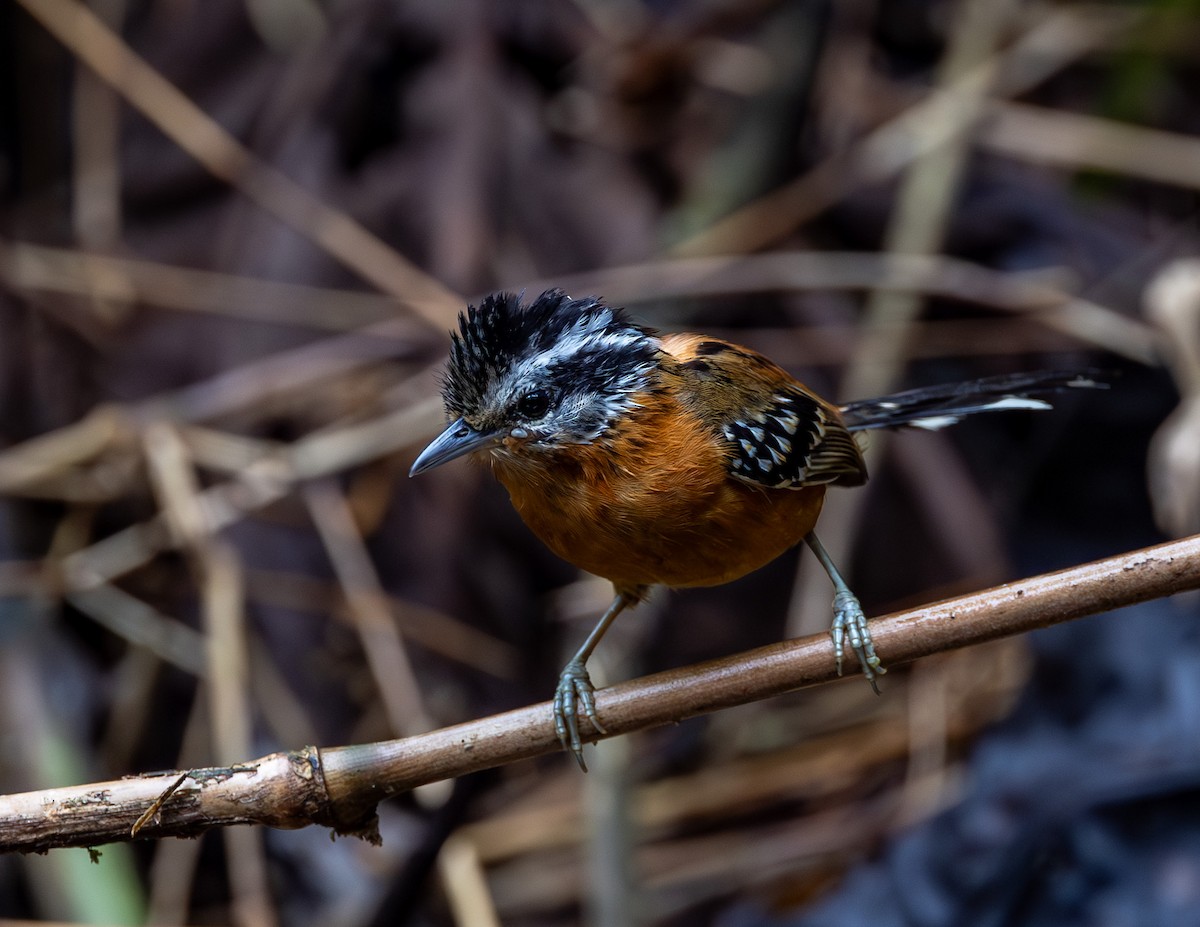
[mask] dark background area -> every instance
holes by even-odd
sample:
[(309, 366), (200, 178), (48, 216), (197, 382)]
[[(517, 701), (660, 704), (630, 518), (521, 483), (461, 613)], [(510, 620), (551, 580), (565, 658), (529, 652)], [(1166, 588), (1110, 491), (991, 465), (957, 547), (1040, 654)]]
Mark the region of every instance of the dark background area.
[[(0, 17), (0, 794), (249, 759), (281, 749), (387, 739), (541, 701), (611, 593), (539, 546), (484, 468), (460, 462), (409, 482), (409, 464), (442, 423), (437, 376), (456, 311), (495, 288), (599, 294), (657, 328), (707, 331), (764, 351), (823, 394), (843, 398), (1024, 369), (1103, 368), (1111, 389), (1061, 397), (1054, 411), (976, 418), (946, 432), (873, 437), (869, 487), (831, 493), (820, 529), (872, 615), (1200, 532), (1200, 8), (1191, 0), (1096, 6), (1005, 2), (737, 2), (333, 0), (6, 0)], [(234, 831), (106, 848), (97, 866), (80, 849), (0, 861), (0, 917), (61, 922), (188, 924), (423, 924), (602, 925), (1190, 925), (1200, 922), (1200, 651), (1193, 594), (893, 668), (878, 699), (856, 678), (601, 745), (586, 780), (564, 755), (479, 774), (383, 805), (381, 849), (319, 831)], [(831, 590), (810, 557), (796, 552), (727, 587), (663, 593), (616, 623), (593, 667), (611, 682), (825, 628)]]

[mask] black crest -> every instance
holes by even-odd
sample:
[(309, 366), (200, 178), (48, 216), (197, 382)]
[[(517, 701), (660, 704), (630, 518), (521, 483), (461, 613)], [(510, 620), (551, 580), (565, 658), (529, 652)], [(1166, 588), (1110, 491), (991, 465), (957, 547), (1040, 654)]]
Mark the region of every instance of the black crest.
[(582, 369), (588, 369), (590, 359), (626, 347), (632, 336), (638, 341), (647, 341), (647, 331), (631, 322), (622, 310), (610, 307), (594, 297), (573, 299), (560, 290), (548, 290), (528, 305), (522, 305), (518, 294), (498, 293), (486, 297), (478, 308), (471, 306), (459, 316), (459, 331), (452, 334), (450, 357), (443, 385), (443, 397), (448, 412), (455, 417), (477, 412), (486, 401), (489, 387), (508, 374), (524, 360), (543, 354), (561, 353), (574, 359)]

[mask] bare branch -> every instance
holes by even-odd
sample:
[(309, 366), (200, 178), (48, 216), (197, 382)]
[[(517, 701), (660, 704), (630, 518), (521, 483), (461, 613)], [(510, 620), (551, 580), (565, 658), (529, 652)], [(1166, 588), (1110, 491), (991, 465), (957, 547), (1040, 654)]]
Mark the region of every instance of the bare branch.
[(147, 306), (340, 332), (389, 321), (395, 338), (404, 337), (415, 342), (428, 337), (428, 326), (398, 314), (404, 305), (396, 298), (380, 293), (286, 282), (168, 264), (148, 260), (0, 239), (0, 269), (6, 287), (29, 293), (58, 293), (106, 302), (135, 302)]
[[(375, 809), (379, 801), (428, 783), (560, 750), (547, 702), (401, 740), (276, 754), (237, 766), (191, 771), (139, 832), (139, 837), (192, 836), (212, 827), (251, 823), (287, 828), (319, 824), (375, 840)], [(884, 663), (894, 666), (927, 655), (982, 642), (1200, 587), (1200, 534), (873, 620), (873, 636)], [(613, 737), (836, 679), (830, 642), (824, 634), (772, 645), (613, 686), (596, 694), (599, 714)], [(129, 839), (131, 827), (180, 776), (176, 771), (96, 784), (0, 797), (0, 851), (43, 851), (54, 847), (85, 846)]]
[[(1158, 363), (1158, 342), (1153, 328), (1110, 308), (1073, 295), (1045, 269), (1032, 272), (1002, 272), (946, 255), (885, 253), (776, 251), (769, 253), (659, 259), (642, 263), (591, 270), (527, 283), (530, 293), (556, 285), (572, 293), (603, 293), (610, 302), (625, 305), (696, 296), (706, 297), (787, 290), (879, 290), (947, 297), (1027, 317), (1046, 326), (1143, 364)], [(962, 345), (954, 345), (954, 354), (962, 354)]]
[(426, 731), (434, 726), (427, 711), (405, 642), (393, 617), (387, 595), (344, 495), (331, 478), (312, 481), (304, 488), (303, 497), (342, 589), (370, 669), (383, 702), (392, 733), (403, 735)]
[(437, 280), (422, 271), (347, 214), (338, 210), (259, 158), (139, 56), (88, 7), (73, 0), (18, 0), (25, 10), (136, 109), (214, 175), (226, 181), (369, 282), (400, 300), (409, 310), (439, 330), (452, 324), (462, 300)]
[(1017, 97), (1097, 48), (1109, 44), (1115, 35), (1125, 34), (1144, 17), (1139, 12), (1087, 5), (1054, 11), (1001, 52), (972, 67), (953, 84), (953, 89), (932, 95), (879, 126), (850, 148), (821, 162), (806, 173), (705, 228), (673, 249), (677, 257), (753, 251), (775, 242), (862, 185), (887, 180), (921, 156), (969, 130), (975, 122), (977, 89), (985, 84), (996, 97)]
[(1090, 168), (1195, 190), (1200, 188), (1200, 141), (1195, 136), (1136, 126), (1105, 118), (1040, 107), (1028, 104), (996, 101), (988, 105), (988, 118), (981, 131), (980, 143), (990, 149), (1021, 160), (1073, 169)]

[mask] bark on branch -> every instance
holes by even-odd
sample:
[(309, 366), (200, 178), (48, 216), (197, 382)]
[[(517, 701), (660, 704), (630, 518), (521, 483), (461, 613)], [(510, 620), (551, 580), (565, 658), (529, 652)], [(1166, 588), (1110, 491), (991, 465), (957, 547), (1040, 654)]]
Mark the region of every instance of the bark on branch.
[[(251, 823), (291, 829), (321, 823), (337, 832), (376, 840), (375, 809), (380, 800), (428, 783), (560, 750), (547, 702), (400, 740), (278, 753), (233, 767), (150, 774), (109, 782), (0, 797), (0, 851), (40, 852), (54, 847), (89, 846), (141, 837), (192, 836), (212, 827)], [(1200, 535), (1039, 576), (872, 620), (873, 637), (885, 665), (894, 666), (922, 656), (982, 642), (1200, 587)], [(824, 634), (772, 645), (612, 686), (597, 693), (598, 712), (611, 737), (624, 734), (835, 679), (831, 642)]]

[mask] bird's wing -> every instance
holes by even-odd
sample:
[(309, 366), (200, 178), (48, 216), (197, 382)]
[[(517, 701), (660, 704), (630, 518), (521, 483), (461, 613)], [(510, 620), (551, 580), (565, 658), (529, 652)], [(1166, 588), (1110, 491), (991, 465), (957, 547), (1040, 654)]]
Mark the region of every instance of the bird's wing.
[(697, 335), (675, 334), (662, 337), (663, 350), (676, 361), (690, 408), (724, 439), (729, 475), (746, 482), (772, 488), (796, 489), (819, 484), (858, 485), (866, 481), (866, 471), (860, 449), (835, 407), (819, 398), (773, 362), (754, 351), (720, 340)]

